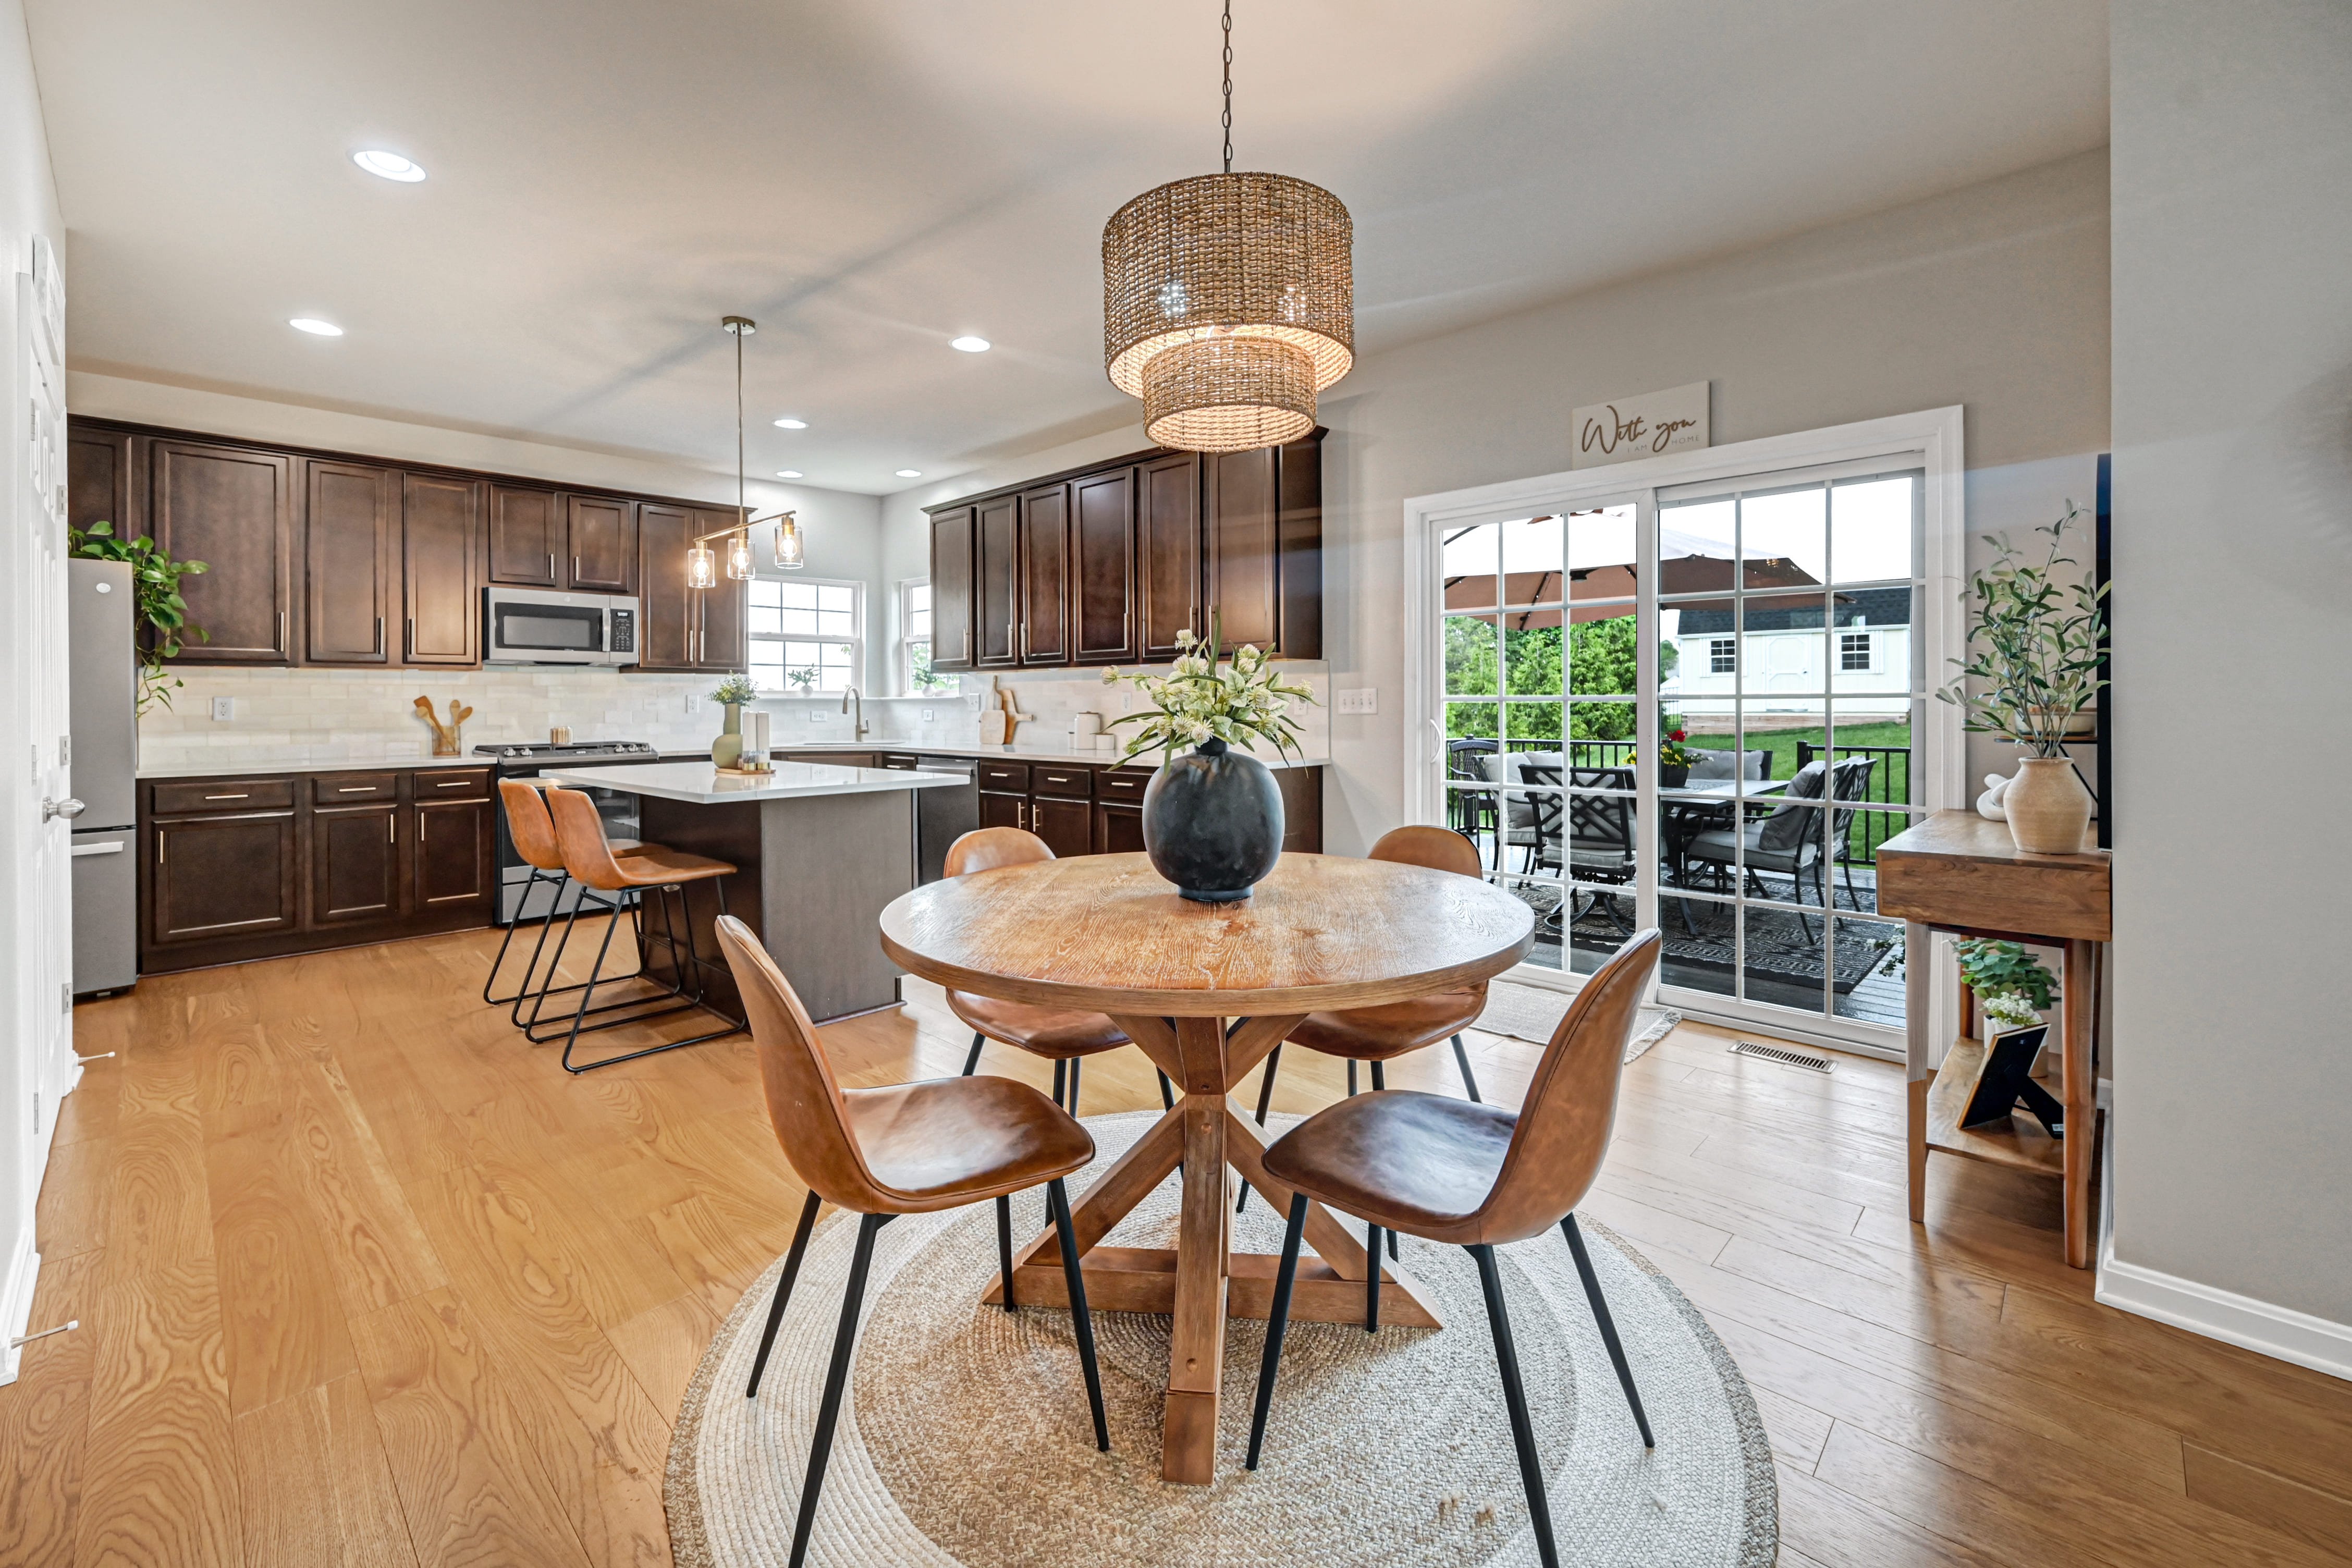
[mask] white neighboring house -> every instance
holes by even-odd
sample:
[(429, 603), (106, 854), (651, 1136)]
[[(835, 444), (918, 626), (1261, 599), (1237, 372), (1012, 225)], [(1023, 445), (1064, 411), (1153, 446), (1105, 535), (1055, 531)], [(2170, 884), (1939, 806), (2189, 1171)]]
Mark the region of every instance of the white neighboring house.
[(1733, 696), (1744, 688), (1748, 720), (1769, 713), (1822, 718), (1824, 690), (1835, 699), (1839, 721), (1900, 720), (1908, 716), (1912, 650), (1911, 591), (1905, 587), (1839, 590), (1827, 637), (1819, 603), (1795, 608), (1768, 608), (1750, 599), (1744, 633), (1736, 629), (1730, 607), (1681, 609), (1672, 635), (1679, 655), (1677, 670), (1661, 699), (1690, 721), (1720, 717), (1727, 724), (1734, 710)]

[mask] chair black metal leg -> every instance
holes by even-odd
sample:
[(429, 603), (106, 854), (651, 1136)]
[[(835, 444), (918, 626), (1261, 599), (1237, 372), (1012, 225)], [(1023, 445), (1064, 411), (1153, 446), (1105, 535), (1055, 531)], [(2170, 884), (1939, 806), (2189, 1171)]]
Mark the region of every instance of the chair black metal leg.
[(985, 1039), (984, 1035), (975, 1032), (967, 1059), (961, 1070), (961, 1076), (967, 1077), (972, 1076), (975, 1071), (982, 1053)]
[(1384, 1062), (1374, 1060), (1370, 1065), (1372, 1088), (1375, 1092), (1385, 1091)]
[(1102, 1395), (1095, 1341), (1082, 1269), (1063, 1180), (1057, 1177), (1047, 1184), (1048, 1201), (1061, 1252), (1076, 1334), (1099, 1451), (1109, 1451), (1106, 1412)]
[(1359, 1093), (1358, 1072), (1358, 1063), (1354, 1058), (1349, 1058), (1347, 1067), (1348, 1096), (1354, 1097)]
[(1066, 1059), (1056, 1059), (1055, 1065), (1052, 1098), (1056, 1106), (1064, 1106), (1067, 1075), (1070, 1063)]
[(1509, 1417), (1542, 1568), (1559, 1568), (1559, 1559), (1553, 1536), (1546, 1487), (1505, 1303), (1497, 1264), (1491, 1244), (1467, 1247), (1478, 1266)]
[(1452, 1037), (1452, 1044), (1467, 1097), (1473, 1103), (1483, 1103), (1462, 1037), (1457, 1033)]
[(1398, 1260), (1399, 1249), (1397, 1234), (1392, 1228), (1385, 1231), (1388, 1256), (1392, 1262)]
[(1072, 1058), (1068, 1064), (1068, 1094), (1066, 1110), (1074, 1119), (1078, 1113), (1080, 1080), (1082, 1058)]
[(1011, 1208), (1009, 1195), (1000, 1195), (994, 1201), (1003, 1310), (1008, 1312), (1017, 1311), (1011, 1238)]
[(862, 1300), (869, 1273), (876, 1235), (891, 1215), (863, 1215), (848, 1280), (805, 1476), (790, 1559), (791, 1568), (803, 1568), (848, 1374)]
[(810, 1191), (772, 1300), (746, 1391), (746, 1398), (755, 1398), (782, 1318), (789, 1302), (821, 1205), (819, 1194)]
[(1255, 1396), (1245, 1468), (1255, 1470), (1258, 1464), (1289, 1310), (1309, 1199), (1305, 1193), (1295, 1193), (1288, 1215), (1285, 1243), (1266, 1331), (1259, 1381)]
[[(1278, 1043), (1269, 1052), (1265, 1064), (1255, 1113), (1256, 1124), (1265, 1126), (1269, 1111), (1272, 1090), (1281, 1054), (1281, 1047)], [(1244, 1179), (1241, 1184), (1239, 1197), (1235, 1211), (1237, 1215), (1245, 1210), (1251, 1192), (1250, 1184)]]
[(1173, 1110), (1175, 1102), (1171, 1082), (1164, 1071), (1160, 1071), (1157, 1075), (1163, 1103), (1163, 1110)]
[(1601, 1333), (1646, 1448), (1654, 1448), (1655, 1443), (1626, 1357), (1572, 1212), (1562, 1218), (1561, 1225)]
[(1368, 1223), (1365, 1249), (1368, 1258), (1365, 1330), (1369, 1333), (1376, 1333), (1379, 1327), (1379, 1314), (1382, 1268), (1380, 1261), (1382, 1227), (1373, 1223)]

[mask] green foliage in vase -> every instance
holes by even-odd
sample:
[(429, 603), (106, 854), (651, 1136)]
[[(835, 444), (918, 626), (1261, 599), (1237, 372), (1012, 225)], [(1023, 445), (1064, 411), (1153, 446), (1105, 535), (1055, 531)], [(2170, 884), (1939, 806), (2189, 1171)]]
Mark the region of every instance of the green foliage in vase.
[(163, 670), (164, 660), (178, 657), (188, 636), (208, 642), (209, 633), (186, 622), (187, 606), (178, 586), (183, 575), (205, 574), (209, 566), (201, 561), (175, 561), (150, 538), (121, 539), (115, 537), (110, 521), (96, 521), (87, 531), (68, 528), (69, 553), (74, 557), (129, 563), (132, 569), (135, 615), (151, 633), (138, 649), (140, 670), (136, 711), (142, 715), (155, 703), (170, 708), (172, 692), (185, 683)]
[(1989, 1017), (2014, 1027), (2028, 1026), (2038, 1020), (2032, 1015), (2052, 1007), (2057, 994), (2055, 976), (2021, 943), (1990, 939), (1965, 939), (1954, 943), (1963, 984), (1977, 994)]
[(1104, 672), (1105, 685), (1133, 684), (1153, 705), (1154, 711), (1129, 714), (1110, 722), (1110, 729), (1137, 725), (1136, 732), (1127, 738), (1122, 758), (1163, 747), (1171, 758), (1177, 747), (1216, 740), (1245, 748), (1255, 740), (1266, 741), (1286, 757), (1297, 748), (1298, 731), (1287, 715), (1293, 700), (1317, 701), (1308, 687), (1283, 682), (1274, 664), (1252, 644), (1237, 648), (1231, 661), (1220, 669), (1221, 631), (1219, 616), (1213, 616), (1210, 639), (1202, 643), (1187, 630), (1177, 633), (1177, 644), (1184, 650), (1165, 676), (1144, 672), (1122, 675), (1115, 667)]
[(2049, 538), (2043, 560), (2031, 562), (2002, 535), (1984, 536), (1998, 552), (1994, 563), (1973, 575), (1962, 598), (1969, 612), (1969, 647), (1975, 657), (1959, 665), (1958, 675), (1935, 695), (1965, 710), (1964, 730), (2003, 736), (2040, 758), (2063, 757), (2067, 725), (2108, 682), (2103, 679), (2105, 584), (2059, 584), (2057, 567), (2078, 564), (2063, 552), (2066, 534), (2076, 531), (2081, 510), (2071, 502), (2059, 522), (2033, 531)]
[(740, 706), (752, 702), (758, 696), (757, 688), (749, 676), (741, 673), (735, 673), (727, 677), (709, 695), (711, 700), (726, 705)]

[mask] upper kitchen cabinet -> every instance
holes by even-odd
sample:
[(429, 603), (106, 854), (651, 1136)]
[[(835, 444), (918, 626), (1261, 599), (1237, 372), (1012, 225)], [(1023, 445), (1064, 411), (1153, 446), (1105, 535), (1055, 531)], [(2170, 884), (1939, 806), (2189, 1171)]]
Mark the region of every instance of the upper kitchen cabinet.
[(608, 497), (572, 495), (566, 497), (567, 574), (562, 586), (572, 591), (634, 595), (638, 591), (638, 505), (634, 501)]
[(1017, 495), (1003, 495), (975, 507), (974, 579), (976, 664), (982, 668), (1013, 665), (1019, 658), (1019, 502)]
[(1312, 658), (1321, 657), (1319, 431), (1286, 447), (1207, 456), (1203, 464), (1207, 505), (1207, 601), (1226, 648), (1248, 643), (1287, 658)]
[(747, 619), (748, 584), (723, 578), (709, 590), (688, 585), (686, 556), (694, 538), (728, 528), (739, 515), (731, 510), (710, 510), (648, 501), (639, 504), (637, 524), (642, 560), (639, 571), (639, 668), (648, 671), (741, 670), (748, 668)]
[[(711, 588), (697, 591), (697, 668), (712, 671), (740, 671), (748, 669), (748, 616), (749, 583), (730, 579), (722, 574)], [(733, 509), (698, 509), (689, 515), (693, 535), (700, 536), (730, 527), (743, 515)]]
[(204, 561), (209, 570), (182, 580), (189, 622), (208, 633), (208, 640), (188, 639), (182, 657), (184, 662), (278, 664), (292, 660), (294, 458), (284, 453), (199, 441), (159, 437), (148, 443), (148, 531), (176, 559)]
[(488, 579), (494, 584), (556, 589), (563, 580), (560, 561), (570, 553), (566, 544), (564, 499), (552, 489), (490, 483), (488, 494)]
[(932, 668), (943, 672), (968, 670), (975, 666), (973, 580), (974, 512), (970, 506), (959, 506), (935, 513), (929, 518), (932, 626)]
[(1019, 564), (1019, 658), (1024, 665), (1055, 667), (1069, 663), (1067, 572), (1070, 486), (1059, 484), (1031, 490), (1021, 497)]
[(1201, 635), (1205, 629), (1200, 609), (1202, 590), (1202, 562), (1201, 461), (1197, 455), (1182, 452), (1143, 463), (1134, 469), (1139, 494), (1138, 541), (1138, 620), (1141, 644), (1137, 657), (1147, 661), (1170, 661), (1180, 654), (1179, 632)]
[(73, 528), (87, 531), (95, 522), (110, 522), (114, 536), (126, 538), (144, 531), (142, 520), (136, 514), (132, 473), (132, 437), (128, 432), (69, 424), (68, 439), (68, 521)]
[(1069, 583), (1070, 659), (1079, 664), (1129, 662), (1136, 660), (1136, 469), (1123, 468), (1070, 485)]
[(304, 583), (302, 660), (310, 664), (383, 665), (392, 660), (386, 639), (387, 618), (393, 612), (397, 559), (399, 473), (385, 468), (312, 459), (304, 461)]
[(488, 488), (482, 481), (413, 473), (402, 476), (402, 659), (409, 665), (472, 666), (480, 659), (479, 543)]

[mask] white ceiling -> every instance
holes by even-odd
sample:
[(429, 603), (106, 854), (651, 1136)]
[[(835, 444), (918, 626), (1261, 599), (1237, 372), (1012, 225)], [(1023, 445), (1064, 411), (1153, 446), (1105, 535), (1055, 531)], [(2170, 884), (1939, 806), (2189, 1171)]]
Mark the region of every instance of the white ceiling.
[[(884, 493), (1003, 454), (1132, 419), (1100, 368), (1099, 228), (1120, 202), (1154, 184), (1217, 166), (1216, 0), (381, 0), (372, 5), (273, 0), (28, 0), (26, 6), (68, 237), (69, 334), (77, 367), (733, 469), (728, 311), (760, 321), (746, 353), (753, 473), (795, 467), (814, 484)], [(1276, 169), (1330, 187), (1355, 214), (1359, 351), (1373, 351), (1586, 288), (2096, 148), (2107, 135), (2105, 0), (1237, 0), (1235, 167)], [(348, 153), (373, 144), (415, 157), (432, 177), (397, 185), (357, 171)], [(285, 327), (296, 314), (335, 320), (347, 336), (315, 340)], [(977, 356), (946, 347), (967, 331), (997, 344)]]

